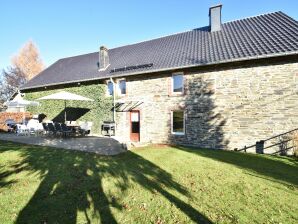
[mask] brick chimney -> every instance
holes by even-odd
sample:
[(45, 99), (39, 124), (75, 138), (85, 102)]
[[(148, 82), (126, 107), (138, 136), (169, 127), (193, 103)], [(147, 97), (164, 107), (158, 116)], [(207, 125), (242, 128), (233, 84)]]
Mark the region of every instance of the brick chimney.
[(218, 5), (216, 5), (209, 8), (209, 19), (210, 31), (212, 32), (221, 30), (221, 11), (222, 5), (220, 4)]
[(105, 70), (109, 65), (109, 59), (108, 50), (105, 46), (101, 46), (99, 50), (99, 70), (102, 71), (100, 70)]

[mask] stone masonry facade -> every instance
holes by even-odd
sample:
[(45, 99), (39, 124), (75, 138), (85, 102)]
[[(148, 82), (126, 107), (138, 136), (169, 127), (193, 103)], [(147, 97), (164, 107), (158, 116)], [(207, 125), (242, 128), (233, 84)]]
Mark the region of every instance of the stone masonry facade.
[[(171, 95), (171, 83), (172, 73), (145, 75), (126, 77), (126, 95), (118, 98), (127, 104), (136, 102), (142, 103), (133, 110), (140, 110), (140, 143), (159, 143), (185, 145), (207, 148), (232, 150), (236, 148), (240, 149), (246, 146), (254, 145), (257, 141), (266, 139), (293, 129), (298, 128), (298, 61), (275, 63), (268, 63), (232, 66), (225, 68), (218, 67), (193, 71), (184, 71), (184, 93), (180, 95)], [(121, 107), (117, 112), (117, 135), (124, 141), (130, 142), (130, 119), (128, 111), (121, 111)], [(171, 135), (171, 114), (172, 110), (184, 110), (185, 116), (185, 135)], [(125, 103), (122, 107), (125, 108)]]

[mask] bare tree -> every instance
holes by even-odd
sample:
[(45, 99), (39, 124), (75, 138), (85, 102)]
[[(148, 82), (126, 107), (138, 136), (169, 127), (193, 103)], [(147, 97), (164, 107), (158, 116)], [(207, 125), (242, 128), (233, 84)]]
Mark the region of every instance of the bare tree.
[(2, 81), (1, 95), (5, 95), (6, 97), (7, 98), (13, 94), (18, 88), (20, 86), (26, 83), (27, 81), (25, 74), (18, 68), (16, 67), (8, 67), (7, 69), (2, 71), (3, 83)]
[(3, 77), (0, 76), (0, 112), (4, 110), (5, 109), (4, 105), (3, 105), (6, 99), (6, 96), (4, 96), (5, 92), (4, 89), (6, 86), (4, 83)]

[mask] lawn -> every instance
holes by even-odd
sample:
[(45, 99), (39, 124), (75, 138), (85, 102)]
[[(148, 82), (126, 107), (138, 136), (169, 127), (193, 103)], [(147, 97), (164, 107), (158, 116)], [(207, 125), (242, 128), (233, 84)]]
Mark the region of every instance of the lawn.
[(222, 151), (168, 147), (147, 147), (130, 151), (121, 155), (110, 157), (99, 156), (94, 154), (42, 147), (17, 144), (6, 142), (0, 142), (0, 223), (111, 223), (288, 223), (298, 223), (298, 162), (293, 158), (256, 155)]

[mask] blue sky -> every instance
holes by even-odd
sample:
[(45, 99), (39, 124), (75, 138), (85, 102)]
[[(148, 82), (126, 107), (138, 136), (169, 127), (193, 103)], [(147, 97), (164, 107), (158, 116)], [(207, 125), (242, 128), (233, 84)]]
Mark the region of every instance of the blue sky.
[(48, 66), (60, 58), (97, 51), (100, 45), (105, 45), (110, 48), (141, 41), (188, 30), (208, 25), (208, 10), (210, 6), (219, 3), (223, 3), (222, 16), (223, 22), (275, 11), (282, 11), (298, 20), (298, 0), (259, 0), (241, 1), (223, 0), (219, 1), (209, 0), (204, 1), (194, 0), (116, 0), (103, 1), (99, 0), (63, 0), (25, 0), (0, 0), (1, 17), (0, 22), (0, 70), (10, 65), (10, 59), (23, 45), (27, 40), (32, 39), (38, 46), (44, 63)]

